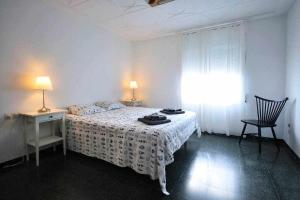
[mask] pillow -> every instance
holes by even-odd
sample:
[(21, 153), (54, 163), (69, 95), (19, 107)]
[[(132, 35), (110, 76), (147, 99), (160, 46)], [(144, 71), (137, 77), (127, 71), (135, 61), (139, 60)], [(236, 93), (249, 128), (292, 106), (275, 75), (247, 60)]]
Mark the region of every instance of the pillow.
[(104, 109), (100, 107), (95, 105), (86, 104), (84, 105), (73, 105), (69, 107), (68, 108), (70, 114), (71, 112), (71, 114), (80, 116), (89, 115), (102, 112), (105, 111)]
[(95, 105), (100, 107), (106, 110), (111, 110), (123, 108), (127, 107), (123, 104), (119, 102), (115, 102), (103, 101), (98, 101), (100, 102), (96, 102)]

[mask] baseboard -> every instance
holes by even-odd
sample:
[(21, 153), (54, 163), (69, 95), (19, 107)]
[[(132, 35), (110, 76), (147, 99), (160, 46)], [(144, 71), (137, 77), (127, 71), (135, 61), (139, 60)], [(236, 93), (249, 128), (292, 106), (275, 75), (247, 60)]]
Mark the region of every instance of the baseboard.
[(285, 140), (282, 139), (283, 143), (287, 146), (290, 151), (296, 158), (300, 159), (300, 158), (296, 152), (294, 152), (294, 150), (287, 144)]
[[(257, 133), (249, 133), (245, 134), (246, 136), (245, 140), (246, 139), (255, 139), (253, 138), (257, 139), (258, 138)], [(267, 137), (263, 137), (263, 136), (261, 137), (262, 141), (267, 141), (271, 142), (269, 141), (274, 141), (274, 138)], [(282, 139), (277, 139), (277, 141), (281, 143), (285, 143), (286, 142)], [(239, 137), (241, 136), (236, 136)]]
[[(212, 135), (224, 137), (229, 137), (238, 138), (241, 136), (235, 135), (229, 135), (229, 136), (223, 133), (214, 133), (202, 132), (202, 134)], [(257, 133), (248, 133), (244, 135), (247, 137), (243, 139), (249, 138), (248, 139), (254, 138), (252, 139), (257, 138)], [(261, 139), (264, 141), (272, 141), (275, 139), (268, 137), (263, 137), (262, 135)], [(282, 139), (276, 139), (280, 142), (284, 142), (284, 140)]]
[(25, 159), (25, 156), (20, 156), (22, 157), (18, 157), (8, 161), (1, 163), (0, 164), (0, 169), (8, 168), (11, 167), (19, 165), (24, 163)]
[[(12, 159), (11, 160), (0, 163), (0, 170), (6, 168), (12, 167), (26, 163), (26, 155), (25, 155)], [(53, 152), (52, 148), (49, 145), (49, 147), (41, 149), (40, 150), (40, 158), (47, 154), (48, 153)], [(35, 152), (33, 151), (29, 153), (29, 157), (32, 157), (32, 159), (35, 159)], [(56, 148), (56, 152), (61, 151), (62, 151), (62, 149), (61, 145), (57, 145)]]

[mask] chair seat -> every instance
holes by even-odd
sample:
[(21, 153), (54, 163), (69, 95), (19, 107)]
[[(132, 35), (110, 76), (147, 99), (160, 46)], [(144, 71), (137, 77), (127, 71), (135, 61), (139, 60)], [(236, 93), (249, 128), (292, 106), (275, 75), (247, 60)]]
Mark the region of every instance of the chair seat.
[(257, 120), (240, 120), (244, 123), (245, 123), (261, 127), (276, 127), (277, 125), (273, 123), (266, 122)]

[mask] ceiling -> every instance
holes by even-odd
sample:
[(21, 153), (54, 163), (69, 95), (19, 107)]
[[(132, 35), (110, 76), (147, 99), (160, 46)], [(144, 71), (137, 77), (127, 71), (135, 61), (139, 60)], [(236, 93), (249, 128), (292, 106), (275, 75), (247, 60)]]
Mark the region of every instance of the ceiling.
[(255, 18), (260, 17), (278, 15), (285, 13), (295, 0), (176, 0), (172, 2), (155, 7), (151, 7), (145, 0), (58, 0), (62, 5), (67, 7), (80, 15), (87, 17), (94, 23), (102, 27), (118, 34), (132, 41), (144, 40), (170, 34), (197, 27), (238, 20)]

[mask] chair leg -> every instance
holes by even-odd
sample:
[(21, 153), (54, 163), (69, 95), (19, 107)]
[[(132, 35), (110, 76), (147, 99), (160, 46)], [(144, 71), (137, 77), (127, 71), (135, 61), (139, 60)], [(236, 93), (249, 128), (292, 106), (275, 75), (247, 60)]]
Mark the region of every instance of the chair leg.
[(258, 135), (259, 149), (259, 153), (261, 153), (261, 127), (258, 127)]
[(276, 145), (278, 150), (280, 150), (280, 149), (277, 138), (275, 132), (274, 128), (272, 126), (271, 128), (272, 132), (275, 142)]
[(244, 123), (244, 125), (241, 136), (240, 135), (239, 143), (240, 145), (242, 138), (243, 140), (243, 136), (244, 134), (246, 129), (247, 123)]

